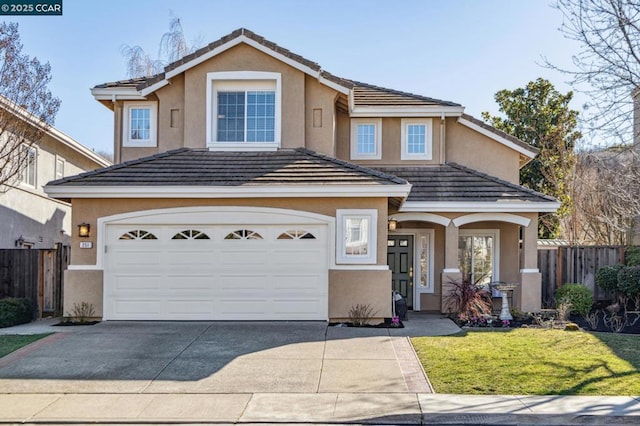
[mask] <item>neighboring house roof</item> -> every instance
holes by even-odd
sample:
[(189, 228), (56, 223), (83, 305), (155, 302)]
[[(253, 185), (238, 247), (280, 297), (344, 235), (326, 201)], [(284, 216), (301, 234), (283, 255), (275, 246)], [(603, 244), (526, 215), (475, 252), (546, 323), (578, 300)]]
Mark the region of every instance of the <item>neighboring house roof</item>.
[[(388, 196), (405, 198), (411, 187), (404, 179), (375, 170), (319, 154), (303, 148), (261, 152), (225, 152), (183, 148), (127, 162), (51, 182), (45, 187), (48, 194), (60, 198), (71, 198), (75, 196), (115, 196), (124, 192), (131, 193), (130, 188), (140, 189), (144, 193), (137, 196), (173, 197), (167, 187), (177, 187), (175, 195), (186, 198), (197, 193), (204, 196), (213, 192), (234, 197), (245, 196), (272, 196), (279, 191), (284, 191), (295, 196), (322, 197), (328, 192), (337, 197), (344, 186), (344, 196)], [(198, 188), (192, 192), (184, 187)]]
[(14, 102), (0, 94), (0, 108), (29, 124), (39, 129), (56, 141), (66, 146), (72, 150), (86, 157), (98, 165), (98, 167), (106, 167), (112, 164), (110, 161), (97, 154), (61, 131), (46, 123), (23, 107), (18, 105)]
[(448, 163), (440, 166), (406, 167), (381, 167), (377, 169), (385, 173), (394, 175), (407, 180), (412, 184), (412, 189), (406, 201), (405, 206), (415, 205), (423, 207), (427, 206), (433, 210), (442, 207), (442, 212), (454, 208), (464, 209), (466, 205), (480, 206), (485, 205), (488, 210), (493, 209), (492, 205), (501, 206), (497, 209), (512, 208), (516, 211), (555, 211), (559, 205), (556, 199), (529, 189), (465, 167), (454, 163)]

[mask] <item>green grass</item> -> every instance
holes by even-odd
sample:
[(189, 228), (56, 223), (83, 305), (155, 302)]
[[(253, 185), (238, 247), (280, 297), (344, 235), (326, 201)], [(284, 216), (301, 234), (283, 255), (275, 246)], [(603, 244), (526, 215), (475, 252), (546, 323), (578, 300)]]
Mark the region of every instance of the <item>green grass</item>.
[(441, 393), (466, 394), (570, 395), (640, 395), (640, 336), (602, 333), (570, 332), (560, 330), (526, 329), (514, 329), (508, 332), (470, 332), (453, 336), (412, 338), (413, 345), (436, 392)]
[(50, 333), (45, 334), (25, 335), (0, 335), (0, 358), (20, 348), (40, 339), (49, 335)]

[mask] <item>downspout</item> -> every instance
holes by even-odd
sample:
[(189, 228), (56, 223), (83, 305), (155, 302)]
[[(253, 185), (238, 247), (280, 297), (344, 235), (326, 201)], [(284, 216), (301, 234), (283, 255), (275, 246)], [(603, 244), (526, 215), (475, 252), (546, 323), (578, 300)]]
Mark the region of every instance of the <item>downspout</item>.
[(445, 152), (445, 148), (446, 126), (446, 120), (444, 112), (441, 113), (440, 132), (440, 142), (439, 146), (440, 148), (440, 164), (444, 164), (446, 160)]
[(122, 108), (119, 108), (117, 102), (116, 94), (112, 94), (112, 99), (114, 114), (114, 164), (121, 163), (121, 144), (122, 131), (119, 131), (122, 120)]

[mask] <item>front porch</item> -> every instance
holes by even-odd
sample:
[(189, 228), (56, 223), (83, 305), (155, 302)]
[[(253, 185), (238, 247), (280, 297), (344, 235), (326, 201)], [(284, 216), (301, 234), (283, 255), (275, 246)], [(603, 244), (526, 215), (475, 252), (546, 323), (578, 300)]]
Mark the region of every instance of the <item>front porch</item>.
[[(445, 313), (446, 309), (443, 298), (447, 293), (447, 283), (467, 277), (484, 284), (499, 281), (519, 284), (511, 297), (512, 307), (527, 312), (538, 311), (541, 307), (541, 275), (537, 268), (537, 240), (538, 214), (529, 212), (517, 213), (465, 213), (461, 212), (423, 213), (395, 213), (389, 215), (389, 228), (387, 244), (388, 265), (392, 271), (392, 287), (406, 298), (410, 309), (417, 311)], [(499, 308), (499, 298), (495, 305)]]

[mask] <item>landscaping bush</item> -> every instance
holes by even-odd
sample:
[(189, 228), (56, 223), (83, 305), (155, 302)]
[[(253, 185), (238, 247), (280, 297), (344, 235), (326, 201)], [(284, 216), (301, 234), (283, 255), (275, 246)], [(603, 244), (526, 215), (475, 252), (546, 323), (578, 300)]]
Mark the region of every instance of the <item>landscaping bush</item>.
[(472, 282), (469, 278), (457, 280), (452, 280), (448, 282), (450, 289), (449, 293), (445, 296), (443, 301), (445, 306), (451, 311), (465, 318), (478, 318), (492, 313), (492, 306), (491, 293), (484, 288), (484, 286)]
[(33, 306), (30, 300), (26, 298), (6, 298), (4, 299), (0, 299), (0, 328), (13, 326), (30, 322), (33, 318)]
[(576, 283), (569, 283), (565, 284), (557, 290), (555, 295), (556, 305), (564, 303), (568, 303), (571, 305), (570, 312), (575, 314), (584, 315), (588, 314), (593, 304), (593, 296), (591, 290), (582, 284)]
[(625, 257), (625, 264), (628, 266), (640, 266), (640, 246), (630, 246), (626, 248)]
[(595, 280), (597, 285), (604, 290), (608, 292), (618, 292), (618, 275), (621, 269), (623, 269), (625, 266), (621, 264), (617, 264), (615, 265), (611, 265), (605, 266), (599, 269), (596, 274)]
[(620, 292), (635, 302), (635, 310), (640, 309), (640, 266), (629, 266), (621, 269), (618, 275), (618, 287)]

